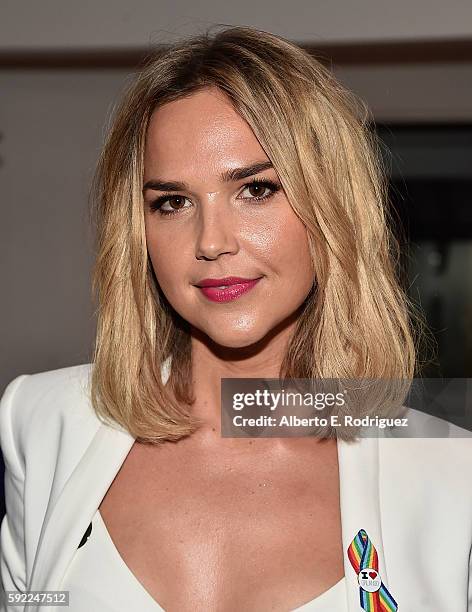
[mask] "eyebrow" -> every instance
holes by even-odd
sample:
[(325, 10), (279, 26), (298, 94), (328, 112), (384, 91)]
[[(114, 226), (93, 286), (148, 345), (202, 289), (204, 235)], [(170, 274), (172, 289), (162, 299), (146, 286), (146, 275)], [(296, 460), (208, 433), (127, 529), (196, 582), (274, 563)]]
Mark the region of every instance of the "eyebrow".
[[(257, 162), (248, 166), (226, 170), (220, 174), (219, 179), (222, 182), (235, 182), (274, 167), (270, 161), (265, 161), (263, 162)], [(143, 188), (143, 192), (149, 189), (163, 191), (190, 191), (190, 187), (185, 182), (171, 181), (165, 181), (158, 179), (153, 179), (146, 182)]]

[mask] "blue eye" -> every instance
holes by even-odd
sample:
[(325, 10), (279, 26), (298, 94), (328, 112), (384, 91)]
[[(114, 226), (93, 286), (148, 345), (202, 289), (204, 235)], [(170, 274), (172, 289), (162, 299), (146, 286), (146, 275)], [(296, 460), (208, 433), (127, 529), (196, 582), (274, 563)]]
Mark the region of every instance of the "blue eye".
[[(163, 216), (174, 215), (178, 213), (184, 208), (184, 204), (187, 199), (185, 196), (179, 195), (167, 194), (158, 197), (149, 204), (149, 210), (152, 212), (159, 211), (159, 214)], [(248, 189), (253, 189), (260, 190), (263, 195), (253, 195), (249, 197), (242, 197), (241, 199), (248, 201), (262, 201), (268, 199), (281, 189), (281, 185), (270, 180), (254, 178), (251, 182), (245, 184), (242, 193)], [(171, 210), (165, 210), (162, 208), (165, 203), (173, 201), (177, 203), (177, 207)], [(267, 189), (269, 193), (264, 193)]]

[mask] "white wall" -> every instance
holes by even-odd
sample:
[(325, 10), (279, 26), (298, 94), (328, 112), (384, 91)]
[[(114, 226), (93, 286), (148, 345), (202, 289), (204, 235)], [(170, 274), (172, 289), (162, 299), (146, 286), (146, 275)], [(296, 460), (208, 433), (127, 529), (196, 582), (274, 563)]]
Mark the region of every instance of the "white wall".
[(472, 2), (468, 0), (354, 0), (273, 0), (269, 2), (246, 0), (231, 2), (208, 0), (176, 0), (172, 2), (155, 0), (28, 0), (0, 0), (0, 50), (11, 49), (111, 47), (138, 47), (152, 43), (168, 42), (173, 37), (200, 31), (215, 23), (250, 25), (271, 31), (300, 42), (310, 41), (316, 42), (364, 41), (470, 37), (472, 33)]
[(87, 362), (94, 332), (93, 307), (90, 288), (90, 272), (92, 260), (92, 242), (88, 222), (87, 201), (90, 181), (102, 139), (103, 129), (112, 105), (123, 85), (125, 74), (117, 72), (85, 71), (59, 71), (0, 71), (0, 200), (2, 215), (0, 230), (0, 276), (2, 280), (0, 306), (0, 389), (16, 374), (34, 372)]

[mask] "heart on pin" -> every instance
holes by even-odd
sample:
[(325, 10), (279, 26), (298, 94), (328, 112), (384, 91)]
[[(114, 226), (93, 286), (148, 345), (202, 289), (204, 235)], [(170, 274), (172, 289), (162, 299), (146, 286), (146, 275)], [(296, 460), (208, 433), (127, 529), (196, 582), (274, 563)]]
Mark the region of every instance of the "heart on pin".
[(377, 572), (373, 571), (369, 571), (369, 577), (373, 579), (377, 577)]

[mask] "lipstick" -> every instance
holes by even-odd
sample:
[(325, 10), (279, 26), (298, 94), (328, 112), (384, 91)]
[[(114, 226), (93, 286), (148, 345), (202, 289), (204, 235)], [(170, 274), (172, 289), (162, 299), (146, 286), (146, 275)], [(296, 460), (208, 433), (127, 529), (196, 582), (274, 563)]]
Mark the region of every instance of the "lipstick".
[(253, 288), (257, 284), (261, 277), (254, 279), (249, 279), (238, 277), (227, 277), (219, 279), (204, 279), (198, 282), (196, 286), (209, 300), (216, 302), (227, 302), (236, 299)]

